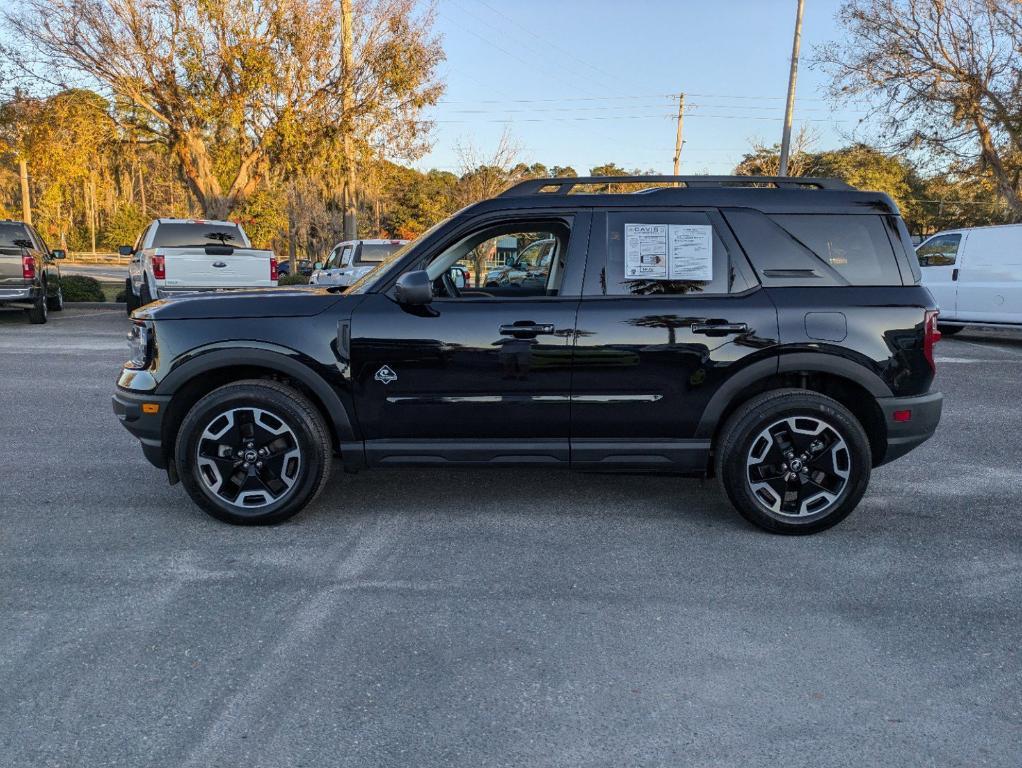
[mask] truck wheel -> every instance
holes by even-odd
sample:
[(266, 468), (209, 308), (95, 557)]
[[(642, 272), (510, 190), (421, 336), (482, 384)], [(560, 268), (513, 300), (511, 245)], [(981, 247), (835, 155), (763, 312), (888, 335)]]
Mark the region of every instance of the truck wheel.
[(785, 389), (760, 394), (744, 404), (729, 418), (719, 434), (715, 456), (716, 474), (726, 495), (741, 515), (754, 524), (770, 532), (785, 534), (809, 534), (829, 528), (844, 519), (859, 503), (868, 485), (872, 463), (869, 441), (861, 424), (849, 410), (833, 399), (807, 390)]
[(26, 310), (30, 324), (45, 324), (48, 319), (48, 301), (45, 295), (45, 289), (33, 306)]
[(56, 296), (47, 299), (47, 306), (49, 311), (59, 312), (63, 310), (64, 301), (62, 291), (62, 287), (58, 285), (58, 291)]
[(150, 292), (147, 282), (143, 279), (140, 289), (139, 307), (145, 306), (153, 302), (154, 300)]
[(125, 293), (126, 313), (130, 316), (132, 312), (140, 306), (138, 299), (134, 294), (130, 278), (125, 278)]
[(289, 386), (268, 380), (245, 380), (219, 387), (198, 401), (184, 418), (175, 441), (175, 461), (179, 477), (191, 498), (210, 515), (224, 522), (247, 525), (279, 523), (293, 516), (314, 499), (326, 483), (332, 458), (332, 449), (329, 431), (320, 412), (303, 394)]

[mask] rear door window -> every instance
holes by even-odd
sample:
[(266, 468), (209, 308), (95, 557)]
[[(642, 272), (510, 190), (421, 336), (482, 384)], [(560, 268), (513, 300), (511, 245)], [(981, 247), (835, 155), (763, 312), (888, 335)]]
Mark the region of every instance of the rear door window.
[(952, 266), (956, 263), (956, 259), (962, 238), (961, 234), (949, 234), (936, 236), (928, 240), (919, 247), (916, 252), (921, 267), (946, 266)]
[(853, 285), (903, 285), (894, 251), (881, 216), (863, 215), (802, 214), (776, 214), (771, 216), (775, 222)]
[(727, 294), (730, 289), (730, 268), (728, 252), (706, 213), (695, 211), (635, 211), (609, 212), (607, 218), (606, 266), (601, 276), (602, 295), (670, 295), (693, 294), (700, 295)]

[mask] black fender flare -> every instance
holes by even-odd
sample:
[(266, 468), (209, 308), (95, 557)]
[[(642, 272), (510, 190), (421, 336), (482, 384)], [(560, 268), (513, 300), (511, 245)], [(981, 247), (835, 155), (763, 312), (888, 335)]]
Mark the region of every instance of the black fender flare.
[(347, 411), (336, 391), (313, 369), (297, 358), (299, 353), (285, 347), (260, 342), (257, 346), (225, 348), (219, 345), (193, 350), (189, 353), (189, 359), (177, 366), (165, 376), (156, 388), (156, 394), (172, 394), (197, 376), (210, 371), (232, 367), (253, 366), (275, 371), (299, 382), (310, 390), (321, 403), (339, 442), (356, 441), (354, 430)]
[(862, 387), (875, 397), (891, 397), (892, 393), (889, 387), (877, 374), (860, 364), (841, 356), (819, 352), (793, 352), (766, 360), (761, 360), (751, 364), (730, 376), (709, 401), (697, 426), (695, 438), (712, 438), (718, 426), (722, 415), (740, 392), (760, 381), (780, 373), (799, 371), (824, 373), (841, 377)]

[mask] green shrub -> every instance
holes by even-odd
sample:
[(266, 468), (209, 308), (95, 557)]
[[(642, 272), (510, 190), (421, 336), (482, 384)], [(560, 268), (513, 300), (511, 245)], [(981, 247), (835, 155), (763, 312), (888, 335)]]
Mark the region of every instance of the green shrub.
[(126, 289), (122, 289), (115, 295), (114, 301), (118, 303), (127, 303), (127, 293)]
[(91, 277), (75, 275), (68, 275), (61, 278), (61, 283), (64, 300), (70, 302), (104, 302), (106, 298), (99, 282)]
[(309, 283), (309, 277), (297, 273), (292, 274), (280, 278), (278, 282), (278, 286), (305, 285)]

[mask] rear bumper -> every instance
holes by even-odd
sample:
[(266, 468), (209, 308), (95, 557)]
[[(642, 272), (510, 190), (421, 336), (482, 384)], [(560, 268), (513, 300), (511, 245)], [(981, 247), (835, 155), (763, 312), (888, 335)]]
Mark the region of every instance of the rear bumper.
[[(877, 402), (882, 412), (887, 431), (887, 444), (883, 459), (876, 464), (885, 464), (906, 454), (930, 438), (935, 432), (940, 420), (942, 410), (943, 396), (939, 391), (919, 396), (905, 397), (878, 398)], [(910, 418), (906, 421), (897, 421), (894, 414), (908, 411)]]
[[(162, 421), (170, 400), (170, 396), (160, 396), (132, 393), (119, 388), (112, 397), (113, 412), (129, 432), (140, 441), (143, 453), (148, 461), (155, 466), (162, 469), (166, 469), (166, 458), (162, 443)], [(150, 404), (158, 406), (158, 413), (147, 413), (143, 411), (142, 404)]]
[(29, 286), (25, 287), (14, 288), (0, 287), (0, 303), (23, 304), (27, 306), (35, 303), (43, 292), (41, 286)]

